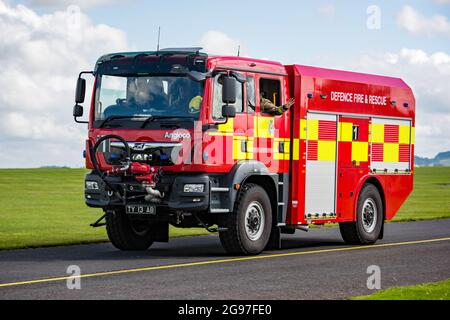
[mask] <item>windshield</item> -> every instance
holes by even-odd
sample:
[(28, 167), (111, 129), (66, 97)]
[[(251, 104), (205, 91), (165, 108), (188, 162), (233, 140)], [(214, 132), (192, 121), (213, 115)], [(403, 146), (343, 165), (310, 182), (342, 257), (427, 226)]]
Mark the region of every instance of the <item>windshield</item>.
[(134, 120), (141, 121), (147, 117), (164, 118), (189, 118), (198, 119), (203, 98), (203, 83), (196, 82), (186, 77), (166, 76), (135, 76), (131, 77), (103, 75), (98, 77), (98, 82), (95, 101), (95, 121), (102, 121), (112, 118)]

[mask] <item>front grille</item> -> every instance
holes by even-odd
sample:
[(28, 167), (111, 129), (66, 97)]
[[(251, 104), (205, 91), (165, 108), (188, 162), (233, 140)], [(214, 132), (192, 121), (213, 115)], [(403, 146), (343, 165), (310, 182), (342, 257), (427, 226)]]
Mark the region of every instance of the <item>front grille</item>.
[[(177, 163), (179, 152), (182, 147), (182, 143), (170, 143), (144, 142), (128, 142), (131, 150), (131, 155), (132, 161), (144, 163), (155, 166), (171, 166)], [(124, 151), (125, 147), (121, 142), (111, 142), (110, 146), (111, 152), (118, 151)]]

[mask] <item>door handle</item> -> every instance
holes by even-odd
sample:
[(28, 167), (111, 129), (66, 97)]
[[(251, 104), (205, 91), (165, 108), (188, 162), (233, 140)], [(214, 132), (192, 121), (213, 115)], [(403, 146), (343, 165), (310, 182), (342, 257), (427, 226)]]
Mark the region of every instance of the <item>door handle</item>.
[(248, 152), (248, 142), (246, 141), (242, 141), (241, 144), (241, 152), (246, 153)]
[(284, 155), (285, 151), (285, 142), (280, 142), (279, 145), (279, 153), (283, 153)]

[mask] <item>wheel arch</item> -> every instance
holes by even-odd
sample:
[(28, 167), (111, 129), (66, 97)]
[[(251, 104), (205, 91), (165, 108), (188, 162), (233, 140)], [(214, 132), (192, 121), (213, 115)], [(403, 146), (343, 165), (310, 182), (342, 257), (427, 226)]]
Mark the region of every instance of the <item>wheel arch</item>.
[(261, 186), (265, 190), (271, 201), (272, 215), (272, 228), (278, 224), (278, 192), (275, 183), (274, 179), (270, 176), (266, 175), (252, 175), (243, 181), (242, 185), (249, 183), (252, 183)]
[(230, 187), (230, 192), (229, 197), (231, 201), (229, 209), (232, 211), (234, 207), (236, 200), (239, 196), (240, 190), (236, 190), (236, 185), (240, 185), (241, 187), (246, 183), (254, 183), (260, 185), (268, 194), (271, 200), (271, 204), (274, 218), (275, 215), (275, 221), (278, 221), (278, 212), (277, 208), (278, 204), (278, 175), (274, 173), (270, 173), (265, 165), (259, 161), (251, 160), (246, 161), (241, 161), (235, 165), (225, 179), (225, 184)]

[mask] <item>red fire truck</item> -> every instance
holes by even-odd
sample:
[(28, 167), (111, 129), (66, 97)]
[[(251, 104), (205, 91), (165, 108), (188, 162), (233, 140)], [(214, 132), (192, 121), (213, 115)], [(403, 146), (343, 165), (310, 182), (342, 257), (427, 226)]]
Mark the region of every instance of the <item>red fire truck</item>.
[[(105, 225), (112, 244), (120, 250), (146, 250), (155, 242), (168, 242), (169, 225), (181, 228), (205, 228), (211, 232), (218, 232), (225, 250), (232, 254), (257, 255), (266, 248), (280, 247), (280, 234), (291, 234), (298, 230), (308, 231), (308, 226), (338, 222), (343, 239), (349, 244), (372, 244), (383, 237), (384, 222), (393, 218), (413, 189), (415, 106), (414, 94), (405, 82), (396, 78), (265, 61), (241, 57), (213, 56), (201, 52), (201, 48), (181, 48), (149, 52), (109, 54), (98, 59), (94, 72), (82, 72), (78, 78), (74, 116), (78, 123), (87, 123), (89, 128), (85, 155), (87, 168), (92, 169), (85, 180), (85, 199), (88, 206), (103, 209), (104, 215), (91, 226), (97, 227)], [(86, 88), (85, 74), (93, 74), (95, 81), (88, 121), (81, 121)], [(260, 107), (262, 96), (279, 106), (294, 98), (294, 106), (283, 114), (265, 113)]]

